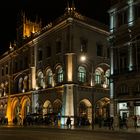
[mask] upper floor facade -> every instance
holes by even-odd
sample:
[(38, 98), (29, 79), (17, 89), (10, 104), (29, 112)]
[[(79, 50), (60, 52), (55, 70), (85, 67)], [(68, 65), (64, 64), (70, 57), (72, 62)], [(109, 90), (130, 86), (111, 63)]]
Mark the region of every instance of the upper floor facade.
[[(76, 12), (74, 7), (71, 8), (67, 8), (64, 14), (55, 21), (50, 23), (44, 27), (40, 29), (40, 26), (32, 22), (31, 30), (31, 34), (28, 36), (22, 32), (23, 34), (18, 33), (19, 37), (14, 43), (10, 45), (9, 50), (2, 55), (0, 61), (0, 96), (4, 97), (8, 95), (8, 93), (13, 94), (28, 92), (37, 89), (42, 89), (51, 88), (55, 86), (60, 86), (67, 83), (72, 83), (86, 86), (90, 85), (91, 80), (91, 72), (94, 77), (94, 82), (97, 86), (105, 84), (109, 85), (109, 80), (108, 78), (110, 74), (109, 59), (109, 50), (108, 45), (107, 38), (109, 34), (108, 27), (100, 23), (82, 15)], [(27, 32), (27, 27), (30, 28), (30, 26), (25, 26), (26, 23), (31, 23), (26, 21), (24, 16), (24, 23), (22, 29)], [(87, 56), (87, 62), (81, 62), (80, 58), (83, 54)], [(37, 31), (33, 30), (33, 24), (37, 26)]]

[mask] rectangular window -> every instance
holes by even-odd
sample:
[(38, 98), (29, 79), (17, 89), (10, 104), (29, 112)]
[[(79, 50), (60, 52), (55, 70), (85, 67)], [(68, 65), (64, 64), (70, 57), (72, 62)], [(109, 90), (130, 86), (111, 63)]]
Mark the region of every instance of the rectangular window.
[(43, 54), (42, 50), (39, 49), (38, 52), (38, 61), (42, 61)]
[(61, 53), (61, 41), (56, 41), (56, 53)]
[(107, 48), (107, 58), (110, 58), (110, 48)]
[(51, 57), (51, 46), (47, 46), (47, 57)]
[(23, 60), (21, 59), (19, 63), (19, 69), (22, 70), (23, 68)]
[(118, 26), (120, 26), (127, 23), (127, 10), (124, 11), (119, 13), (118, 16)]
[(4, 76), (4, 68), (2, 66), (2, 76)]
[(97, 48), (97, 56), (103, 56), (103, 45), (99, 43), (96, 44)]
[(136, 17), (140, 17), (140, 5), (136, 5), (135, 8), (135, 13)]
[(120, 71), (123, 72), (127, 72), (128, 68), (128, 62), (127, 53), (125, 52), (121, 52), (120, 55), (120, 62), (119, 60), (120, 64)]
[(28, 59), (28, 58), (27, 55), (24, 59), (24, 67), (25, 69), (28, 68), (28, 62), (29, 64)]
[(85, 40), (81, 40), (81, 44), (80, 51), (86, 53), (87, 51), (87, 41)]
[(6, 65), (6, 74), (8, 74), (8, 65)]
[(15, 66), (14, 72), (17, 72), (18, 70), (18, 64), (15, 60), (14, 66)]

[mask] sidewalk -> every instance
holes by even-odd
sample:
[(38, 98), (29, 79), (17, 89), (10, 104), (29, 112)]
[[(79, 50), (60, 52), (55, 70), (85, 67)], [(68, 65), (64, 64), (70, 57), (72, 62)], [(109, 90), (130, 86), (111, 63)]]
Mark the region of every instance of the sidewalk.
[(25, 127), (30, 128), (28, 127), (37, 128), (50, 128), (54, 129), (53, 128), (57, 129), (61, 129), (76, 130), (82, 130), (91, 131), (106, 132), (104, 131), (109, 132), (121, 132), (136, 133), (140, 133), (140, 127), (136, 128), (135, 130), (135, 128), (131, 128), (125, 129), (127, 128), (121, 128), (123, 129), (116, 128), (113, 130), (111, 130), (107, 127), (101, 127), (100, 129), (98, 125), (94, 126), (94, 128), (91, 127), (93, 126), (79, 126), (81, 127), (72, 126), (69, 128), (65, 125), (58, 126), (48, 125), (32, 125), (28, 126), (18, 125), (0, 125), (0, 127), (8, 128), (10, 127), (14, 127), (12, 128), (17, 127), (23, 127), (27, 128)]
[(135, 129), (136, 128), (127, 128), (129, 129), (125, 128), (121, 128), (123, 129), (116, 128), (113, 130), (111, 130), (107, 127), (101, 127), (100, 129), (98, 125), (96, 125), (96, 127), (95, 125), (93, 129), (92, 126), (85, 126), (77, 127), (73, 126), (70, 128), (69, 128), (66, 126), (61, 126), (60, 129), (65, 129), (80, 130), (88, 130), (92, 131), (90, 130), (95, 131), (100, 131), (115, 132), (121, 132), (136, 133), (140, 133), (140, 127)]

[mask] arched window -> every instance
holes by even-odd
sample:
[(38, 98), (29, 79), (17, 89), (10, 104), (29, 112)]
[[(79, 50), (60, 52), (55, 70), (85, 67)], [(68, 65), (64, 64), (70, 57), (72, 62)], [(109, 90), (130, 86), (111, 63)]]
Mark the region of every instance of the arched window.
[(109, 80), (110, 74), (110, 70), (108, 69), (105, 73), (105, 84), (109, 85)]
[(103, 76), (103, 69), (99, 67), (95, 70), (95, 84), (101, 84), (104, 74)]
[(95, 82), (96, 84), (100, 84), (101, 82), (101, 75), (99, 71), (96, 71), (95, 74)]
[(63, 80), (64, 76), (62, 67), (61, 66), (58, 70), (58, 80), (57, 78), (58, 82), (59, 83), (63, 82)]
[(44, 88), (45, 86), (44, 80), (44, 76), (42, 72), (40, 71), (38, 74), (38, 81), (37, 79), (38, 83), (38, 87)]
[(53, 81), (53, 74), (51, 69), (48, 69), (47, 72), (46, 77), (47, 81), (46, 79), (47, 85), (51, 85), (52, 87)]
[(23, 78), (20, 78), (18, 82), (18, 91), (21, 92), (22, 92), (23, 86)]
[(86, 82), (86, 71), (85, 67), (81, 66), (79, 66), (78, 71), (78, 81), (83, 83)]
[(23, 85), (25, 92), (27, 90), (29, 85), (27, 84), (29, 84), (28, 81), (28, 76), (25, 76), (24, 78)]

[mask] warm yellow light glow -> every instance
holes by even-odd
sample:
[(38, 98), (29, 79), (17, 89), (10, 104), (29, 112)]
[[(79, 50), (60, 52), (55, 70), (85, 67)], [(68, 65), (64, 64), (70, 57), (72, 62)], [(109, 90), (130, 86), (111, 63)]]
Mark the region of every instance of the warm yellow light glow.
[(24, 19), (23, 28), (23, 37), (28, 37), (32, 35), (30, 34), (37, 32), (41, 30), (41, 25), (35, 22), (31, 22), (30, 20)]
[(67, 73), (68, 81), (72, 81), (73, 68), (72, 61), (72, 54), (71, 54), (69, 55), (68, 56), (68, 71), (67, 69), (68, 72)]
[(80, 58), (82, 62), (86, 61), (86, 56), (84, 55), (83, 54)]
[(103, 88), (107, 88), (107, 84), (104, 83), (103, 86)]
[(12, 123), (11, 110), (11, 101), (10, 96), (8, 96), (7, 109), (6, 116), (8, 119), (8, 124), (11, 123)]
[(32, 74), (32, 89), (36, 89), (36, 71), (35, 67), (33, 67), (31, 68)]

